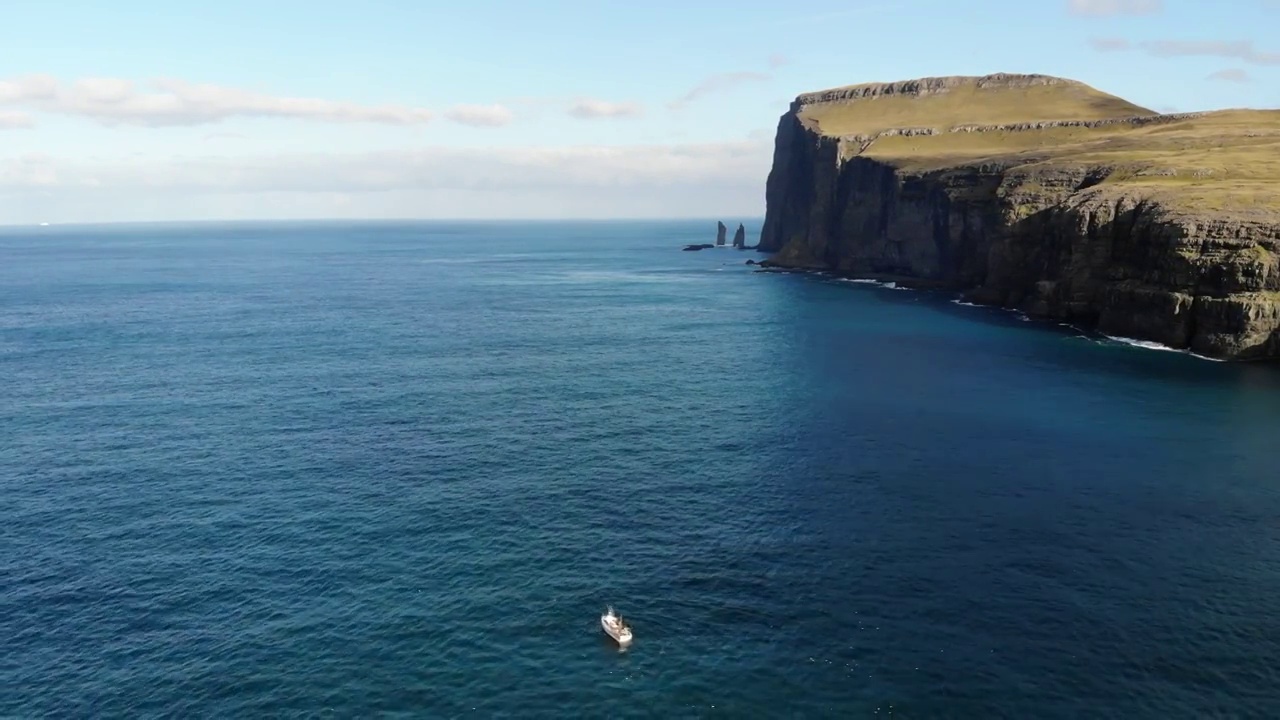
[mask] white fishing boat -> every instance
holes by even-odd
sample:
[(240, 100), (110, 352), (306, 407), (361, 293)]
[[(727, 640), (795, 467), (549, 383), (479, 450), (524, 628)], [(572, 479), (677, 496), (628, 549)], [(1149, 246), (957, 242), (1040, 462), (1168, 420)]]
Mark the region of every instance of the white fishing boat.
[(621, 645), (628, 645), (632, 640), (632, 633), (631, 629), (625, 622), (621, 616), (616, 614), (612, 606), (608, 606), (606, 611), (601, 617), (601, 623), (603, 630)]

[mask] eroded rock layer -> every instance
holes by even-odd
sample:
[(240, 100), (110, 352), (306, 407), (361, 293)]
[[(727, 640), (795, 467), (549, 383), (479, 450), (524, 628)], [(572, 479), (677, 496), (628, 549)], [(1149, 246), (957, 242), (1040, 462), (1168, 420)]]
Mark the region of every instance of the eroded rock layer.
[[(1274, 207), (1280, 167), (1280, 112), (1238, 111), (1158, 115), (1073, 81), (1041, 76), (998, 75), (981, 78), (939, 78), (858, 86), (800, 96), (779, 122), (760, 249), (776, 253), (768, 265), (827, 270), (959, 291), (971, 301), (1020, 309), (1032, 315), (1072, 322), (1108, 334), (1158, 342), (1213, 357), (1239, 359), (1280, 358), (1280, 215)], [(1018, 102), (1026, 92), (1036, 92), (1036, 103)], [(1080, 117), (1063, 116), (1078, 107)]]

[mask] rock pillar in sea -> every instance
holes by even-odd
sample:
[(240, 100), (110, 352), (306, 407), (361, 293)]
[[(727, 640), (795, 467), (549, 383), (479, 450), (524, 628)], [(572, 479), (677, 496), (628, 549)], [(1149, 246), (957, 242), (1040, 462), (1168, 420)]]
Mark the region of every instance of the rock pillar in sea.
[(726, 244), (727, 227), (723, 223), (718, 221), (717, 237), (716, 242), (716, 246), (722, 246)]
[(733, 241), (733, 247), (739, 249), (745, 249), (745, 230), (744, 226), (741, 222), (735, 233)]

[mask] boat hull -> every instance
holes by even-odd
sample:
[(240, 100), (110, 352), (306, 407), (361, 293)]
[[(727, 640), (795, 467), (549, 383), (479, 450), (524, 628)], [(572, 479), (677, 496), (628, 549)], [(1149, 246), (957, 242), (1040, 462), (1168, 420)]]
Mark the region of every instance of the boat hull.
[(629, 628), (619, 627), (615, 620), (606, 615), (601, 617), (601, 624), (603, 631), (621, 645), (625, 645), (631, 642), (632, 638), (632, 634)]

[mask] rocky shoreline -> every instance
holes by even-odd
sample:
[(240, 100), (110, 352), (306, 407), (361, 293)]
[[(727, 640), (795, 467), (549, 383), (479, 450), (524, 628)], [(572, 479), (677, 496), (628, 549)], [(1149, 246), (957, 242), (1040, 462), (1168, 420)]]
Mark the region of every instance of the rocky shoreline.
[[(842, 273), (829, 270), (781, 265), (766, 259), (761, 261), (747, 260), (745, 264), (756, 266), (754, 273), (809, 276), (817, 279), (865, 284), (874, 288), (930, 294), (944, 297), (948, 302), (960, 306), (1008, 313), (1025, 322), (1039, 323), (1050, 329), (1057, 328), (1074, 335), (1097, 342), (1103, 341), (1147, 349), (1177, 353), (1212, 362), (1223, 362), (1227, 359), (1200, 354), (1188, 348), (1179, 348), (1148, 340), (1104, 333), (1093, 327), (1041, 316), (1034, 316), (1019, 308), (972, 301), (963, 294), (954, 292), (944, 284), (911, 277), (892, 275), (873, 275)], [(1229, 359), (1239, 363), (1270, 363), (1272, 358), (1259, 358)]]

